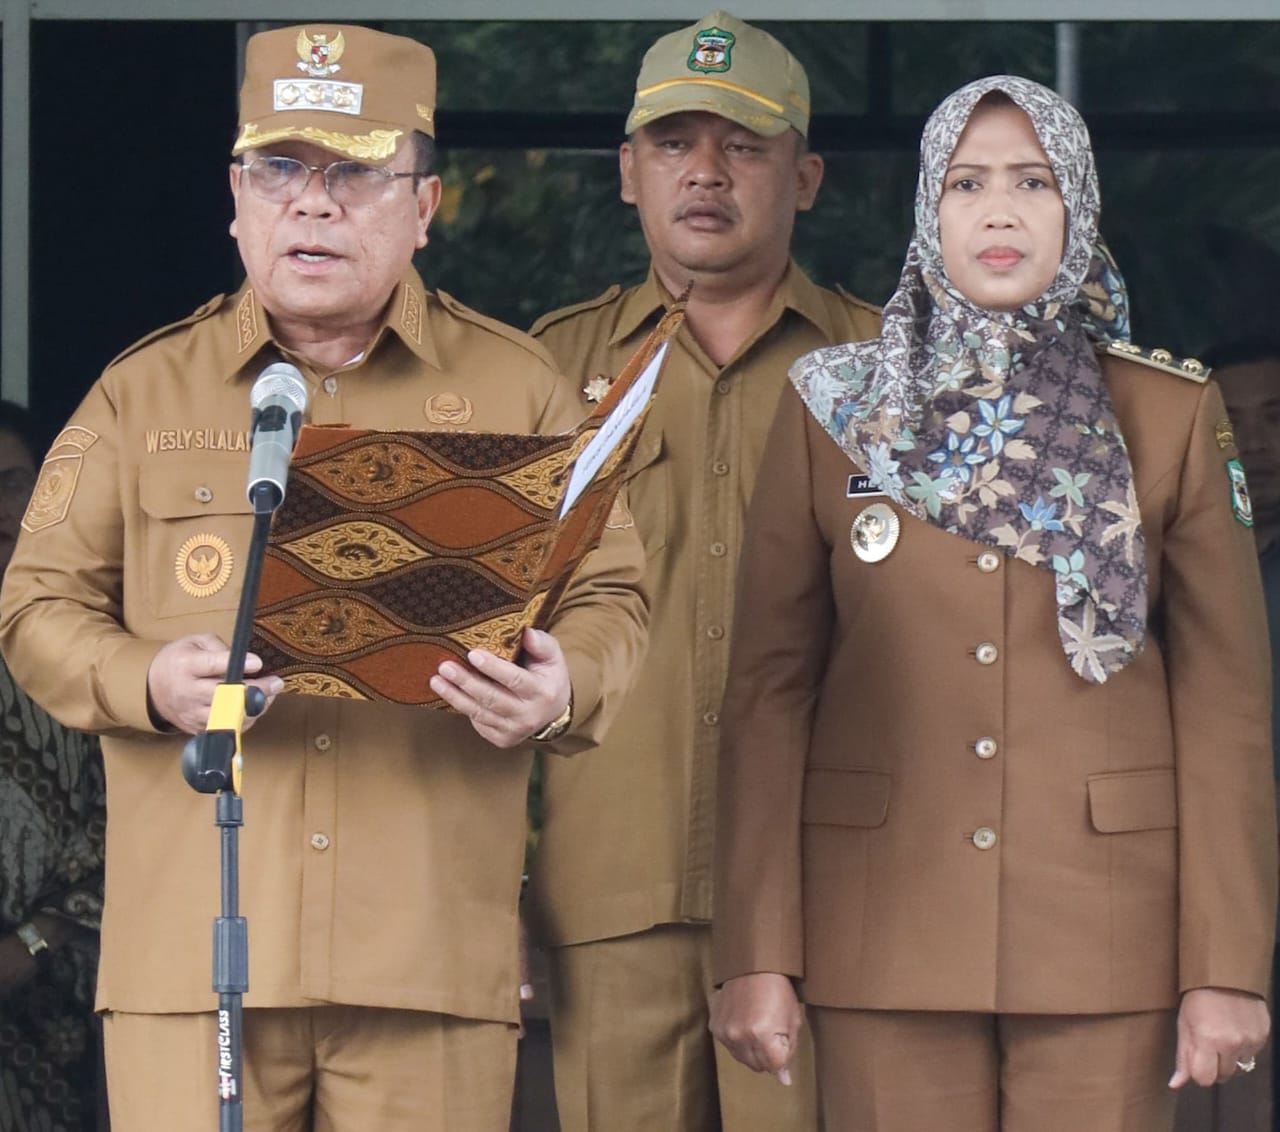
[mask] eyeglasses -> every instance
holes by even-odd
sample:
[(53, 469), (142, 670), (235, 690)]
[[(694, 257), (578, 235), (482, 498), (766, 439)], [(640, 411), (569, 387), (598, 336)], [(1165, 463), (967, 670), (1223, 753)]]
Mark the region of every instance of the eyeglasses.
[(256, 194), (272, 202), (292, 202), (304, 192), (314, 173), (321, 172), (326, 192), (334, 202), (344, 207), (368, 204), (378, 199), (389, 182), (399, 178), (419, 176), (417, 172), (393, 172), (382, 166), (369, 165), (349, 160), (339, 160), (324, 166), (310, 165), (293, 158), (281, 156), (258, 157), (242, 166)]

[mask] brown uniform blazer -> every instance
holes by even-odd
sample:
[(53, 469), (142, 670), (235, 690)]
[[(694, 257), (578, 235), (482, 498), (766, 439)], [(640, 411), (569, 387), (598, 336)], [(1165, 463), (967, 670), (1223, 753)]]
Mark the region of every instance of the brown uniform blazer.
[[(107, 880), (97, 1000), (101, 1008), (142, 1013), (210, 1010), (210, 926), (219, 908), (218, 848), (212, 800), (189, 789), (178, 770), (184, 736), (157, 733), (147, 713), (146, 673), (162, 643), (189, 633), (211, 632), (230, 640), (252, 522), (245, 496), (250, 386), (276, 352), (261, 302), (246, 288), (145, 341), (107, 368), (50, 452), (4, 583), (0, 642), (16, 676), (36, 700), (68, 724), (102, 732), (108, 784)], [(249, 1007), (292, 1007), (327, 1002), (430, 1011), (513, 1022), (518, 1019), (518, 900), (524, 851), (530, 749), (497, 751), (457, 713), (336, 698), (282, 695), (244, 737), (244, 828), (241, 840), (241, 912), (249, 919)], [(536, 342), (432, 292), (411, 271), (396, 288), (375, 341), (360, 359), (329, 373), (304, 369), (311, 391), (308, 421), (361, 427), (560, 432), (574, 426), (582, 412)], [(644, 648), (643, 549), (633, 530), (609, 530), (572, 582), (551, 626), (566, 655), (574, 690), (574, 723), (557, 747), (566, 754), (597, 742), (631, 682)]]
[(784, 395), (758, 478), (745, 541), (721, 752), (714, 942), (716, 980), (761, 970), (801, 977), (807, 1001), (831, 1007), (1057, 1013), (1136, 1011), (1170, 1007), (1190, 987), (1215, 986), (1267, 992), (1276, 897), (1275, 817), (1270, 764), (1269, 662), (1263, 603), (1251, 531), (1234, 516), (1226, 462), (1236, 449), (1215, 427), (1226, 418), (1218, 389), (1108, 356), (1102, 367), (1132, 459), (1149, 564), (1150, 633), (1140, 658), (1101, 686), (1072, 673), (1056, 633), (1053, 575), (906, 515), (895, 550), (879, 563), (861, 562), (850, 547), (850, 525), (870, 499), (845, 493), (852, 464), (790, 390)]

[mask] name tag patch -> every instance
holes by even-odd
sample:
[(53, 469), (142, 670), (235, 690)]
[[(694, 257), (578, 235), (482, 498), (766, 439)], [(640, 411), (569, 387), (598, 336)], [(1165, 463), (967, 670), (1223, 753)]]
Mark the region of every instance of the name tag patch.
[(851, 474), (848, 478), (846, 493), (847, 498), (863, 496), (882, 496), (887, 493), (871, 482), (870, 477), (865, 474)]

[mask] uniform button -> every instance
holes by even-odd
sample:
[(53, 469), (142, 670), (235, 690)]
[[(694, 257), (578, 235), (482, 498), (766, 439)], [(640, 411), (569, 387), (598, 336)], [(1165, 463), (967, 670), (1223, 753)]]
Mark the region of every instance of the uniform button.
[(712, 556), (717, 557), (723, 557), (727, 552), (727, 546), (722, 542), (717, 541), (712, 543), (709, 548)]
[(997, 552), (991, 551), (983, 551), (978, 557), (976, 561), (977, 567), (981, 572), (988, 573), (992, 573), (999, 569), (1000, 563), (1000, 556)]
[(713, 625), (707, 628), (706, 633), (707, 637), (713, 640), (719, 640), (723, 638), (725, 634), (724, 629), (718, 625)]
[(995, 663), (999, 656), (999, 650), (993, 643), (987, 642), (983, 642), (976, 647), (974, 655), (977, 661), (983, 665), (990, 665)]
[(718, 725), (719, 719), (718, 713), (711, 711), (703, 713), (702, 719), (704, 723), (709, 726), (714, 726)]
[(999, 747), (993, 737), (981, 737), (975, 741), (974, 746), (975, 752), (980, 759), (989, 759), (995, 756)]
[(314, 748), (322, 752), (328, 751), (332, 745), (331, 737), (326, 734), (318, 734), (313, 741)]
[(716, 382), (715, 388), (719, 394), (728, 394), (731, 389), (731, 383), (727, 380), (721, 379)]
[(332, 375), (324, 379), (323, 386), (326, 392), (331, 396), (335, 395), (338, 389), (338, 378)]
[(324, 851), (329, 847), (330, 843), (329, 837), (322, 833), (317, 832), (312, 834), (310, 838), (310, 843), (313, 848), (319, 851)]
[(974, 832), (972, 836), (972, 841), (976, 848), (984, 851), (993, 848), (997, 842), (997, 836), (994, 830), (987, 827), (981, 827)]
[(718, 476), (723, 476), (728, 474), (729, 468), (728, 464), (723, 461), (715, 461), (712, 466), (713, 473)]
[(213, 497), (213, 493), (211, 489), (204, 484), (195, 488), (194, 493), (194, 498), (201, 503), (208, 503), (212, 501)]

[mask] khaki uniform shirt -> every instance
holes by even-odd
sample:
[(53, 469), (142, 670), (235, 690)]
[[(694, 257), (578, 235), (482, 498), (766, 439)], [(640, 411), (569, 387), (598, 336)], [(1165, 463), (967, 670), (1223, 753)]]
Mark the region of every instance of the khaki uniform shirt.
[[(146, 671), (162, 643), (201, 630), (230, 638), (252, 523), (245, 497), (250, 383), (278, 352), (260, 303), (248, 288), (133, 348), (109, 367), (51, 449), (4, 586), (0, 643), (17, 676), (34, 697), (69, 725), (103, 732), (108, 781), (107, 894), (98, 995), (100, 1008), (140, 1013), (210, 1010), (210, 924), (219, 912), (219, 854), (213, 799), (192, 792), (179, 771), (183, 737), (157, 733), (147, 712)], [(250, 985), (245, 1006), (293, 1006), (324, 1002), (434, 1011), (481, 1019), (517, 1020), (517, 905), (525, 837), (525, 796), (531, 753), (492, 748), (457, 714), (400, 706), (284, 694), (245, 736), (242, 912), (249, 921)], [(565, 430), (582, 416), (541, 348), (529, 339), (424, 288), (414, 273), (397, 285), (377, 339), (360, 359), (328, 374), (306, 369), (313, 423), (517, 432)], [(566, 652), (576, 701), (573, 730), (556, 748), (568, 753), (597, 739), (631, 679), (643, 646), (642, 552), (633, 531), (610, 531), (569, 590), (551, 628)], [(214, 574), (209, 553), (187, 549), (213, 536), (224, 548), (231, 575)]]
[[(683, 327), (674, 341), (637, 452), (627, 497), (647, 554), (646, 587), (652, 602), (651, 645), (637, 686), (599, 752), (579, 765), (546, 759), (543, 791), (544, 825), (532, 873), (534, 920), (543, 941), (557, 945), (615, 937), (663, 923), (710, 920), (715, 801), (715, 756), (719, 740), (720, 704), (728, 662), (737, 554), (760, 455), (789, 366), (801, 354), (820, 345), (874, 336), (879, 328), (878, 311), (858, 300), (817, 287), (792, 263), (758, 332), (723, 369), (712, 362)], [(578, 391), (595, 374), (616, 375), (671, 300), (651, 272), (646, 282), (627, 291), (614, 287), (596, 300), (546, 316), (533, 329)]]
[(1171, 1008), (1187, 989), (1211, 986), (1267, 993), (1278, 875), (1271, 775), (1268, 644), (1252, 531), (1234, 516), (1228, 460), (1236, 456), (1218, 389), (1108, 356), (1102, 369), (1130, 453), (1145, 542), (1150, 610), (1145, 648), (1131, 664), (1098, 686), (1072, 672), (1057, 633), (1054, 575), (903, 513), (897, 544), (881, 562), (863, 562), (850, 546), (850, 526), (872, 498), (848, 495), (851, 461), (788, 390), (764, 459), (744, 545), (737, 642), (726, 696), (713, 954), (716, 981), (759, 970), (802, 977), (808, 1002), (839, 1008), (1036, 1013), (1113, 1013)]

